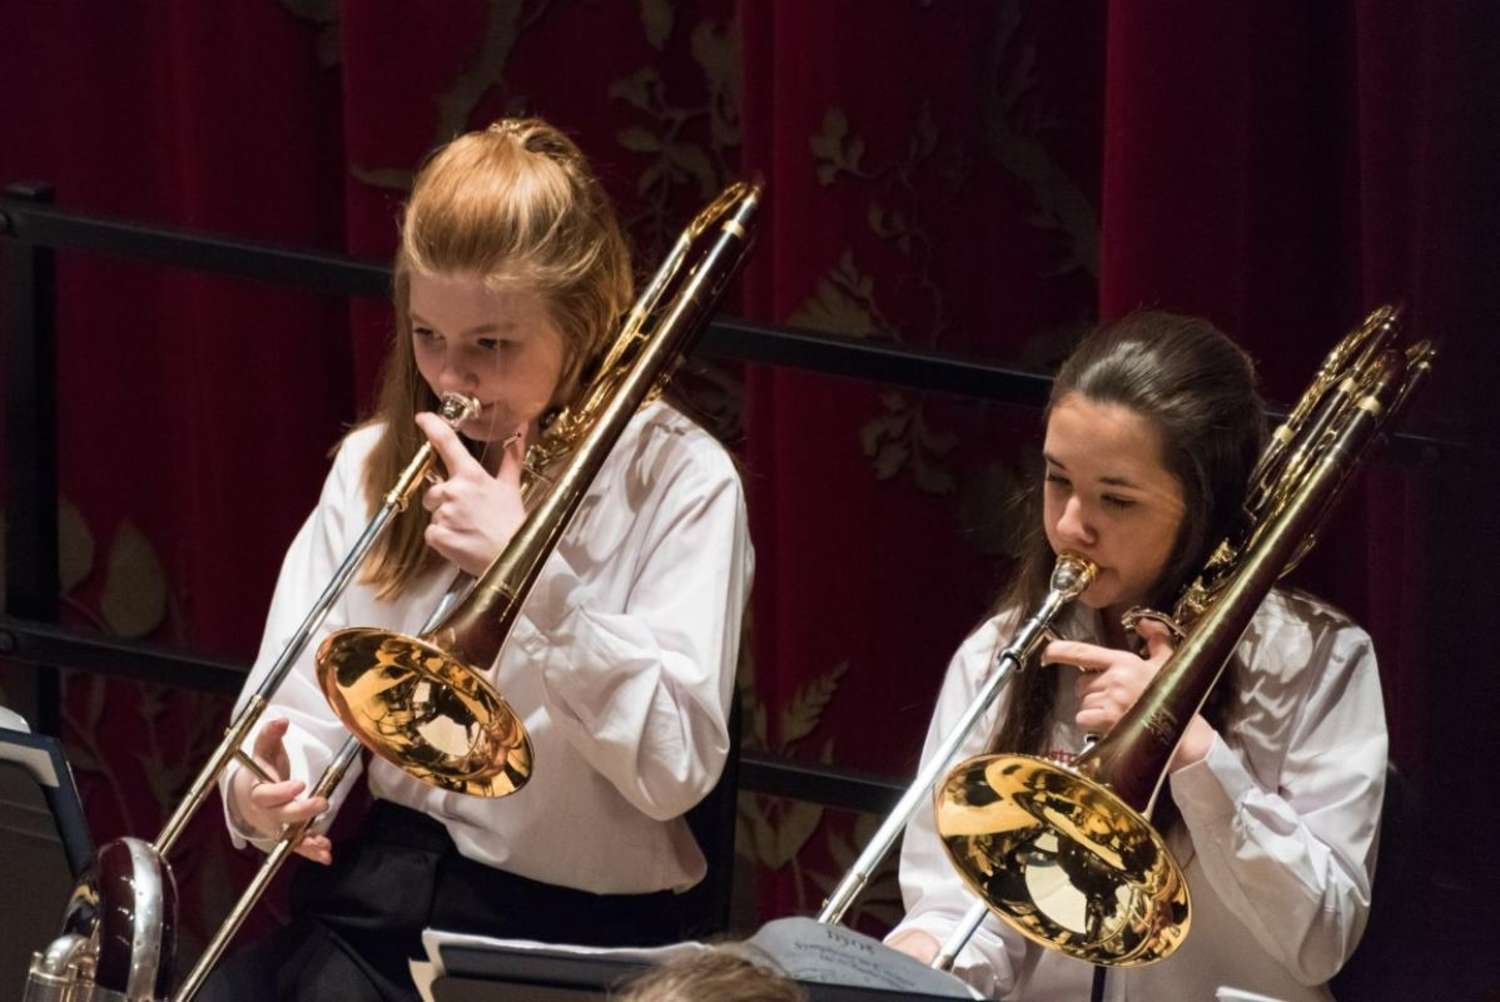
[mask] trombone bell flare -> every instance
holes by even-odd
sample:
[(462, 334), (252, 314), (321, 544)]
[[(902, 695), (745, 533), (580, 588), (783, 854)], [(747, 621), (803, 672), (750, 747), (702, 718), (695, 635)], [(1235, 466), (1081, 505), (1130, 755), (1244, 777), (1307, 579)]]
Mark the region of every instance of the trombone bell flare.
[(942, 843), (961, 879), (980, 899), (1001, 910), (1011, 926), (1036, 943), (1085, 961), (1120, 966), (1142, 966), (1174, 953), (1189, 930), (1190, 901), (1187, 882), (1159, 833), (1138, 813), (1094, 781), (1047, 760), (1025, 755), (991, 755), (970, 759), (951, 772), (937, 794), (935, 810)]
[(504, 699), (477, 673), (442, 650), (415, 638), (369, 628), (342, 629), (326, 638), (318, 651), (319, 679), (326, 699), (349, 731), (360, 736), (366, 747), (403, 771), (441, 789), (494, 799), (514, 793), (527, 783), (532, 771), (532, 747), (526, 729)]

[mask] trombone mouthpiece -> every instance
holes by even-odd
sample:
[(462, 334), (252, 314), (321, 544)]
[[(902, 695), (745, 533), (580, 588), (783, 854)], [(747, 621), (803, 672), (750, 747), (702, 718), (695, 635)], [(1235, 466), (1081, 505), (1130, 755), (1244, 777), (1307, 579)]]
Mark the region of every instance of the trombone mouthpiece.
[(1097, 565), (1087, 559), (1075, 554), (1065, 552), (1058, 555), (1050, 581), (1050, 590), (1061, 593), (1065, 600), (1075, 599), (1091, 585), (1097, 574)]
[(439, 414), (448, 424), (456, 426), (477, 415), (482, 408), (479, 402), (475, 397), (462, 393), (450, 392), (442, 395)]

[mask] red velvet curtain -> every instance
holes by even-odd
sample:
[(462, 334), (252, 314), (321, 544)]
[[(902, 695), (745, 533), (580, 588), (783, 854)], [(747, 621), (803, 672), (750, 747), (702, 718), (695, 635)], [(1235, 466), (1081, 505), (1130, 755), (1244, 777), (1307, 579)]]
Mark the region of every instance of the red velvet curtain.
[[(1098, 118), (1102, 67), (1102, 8), (1020, 4), (882, 5), (850, 3), (743, 5), (747, 170), (764, 172), (771, 192), (771, 211), (746, 278), (747, 306), (755, 319), (1036, 366), (1059, 355), (1093, 315), (1097, 261)], [(1014, 540), (1014, 511), (1008, 503), (1039, 425), (1036, 411), (961, 401), (778, 369), (752, 371), (747, 380), (747, 454), (757, 569), (747, 743), (770, 752), (898, 776), (912, 774), (933, 701), (950, 654), (992, 603)], [(755, 798), (742, 804), (741, 846), (776, 876), (761, 883), (764, 915), (813, 912), (881, 820), (826, 811), (813, 805)], [(875, 931), (900, 917), (893, 858), (851, 911), (851, 920)]]
[(1406, 900), (1377, 899), (1376, 920), (1397, 981), (1358, 986), (1378, 998), (1413, 990), (1475, 998), (1495, 980), (1473, 966), (1500, 869), (1482, 849), (1497, 818), (1483, 769), (1495, 732), (1486, 724), (1500, 707), (1500, 692), (1488, 672), (1464, 672), (1493, 602), (1482, 570), (1494, 564), (1499, 536), (1494, 419), (1482, 402), (1500, 372), (1490, 340), (1498, 303), (1489, 247), (1497, 223), (1495, 17), (1483, 4), (1405, 5), (1357, 1), (1328, 4), (1112, 4), (1109, 9), (1103, 162), (1101, 313), (1108, 317), (1142, 305), (1168, 305), (1213, 317), (1257, 355), (1271, 398), (1290, 402), (1338, 333), (1380, 302), (1400, 304), (1409, 330), (1440, 345), (1437, 367), (1403, 422), (1403, 430), (1435, 433), (1463, 445), (1397, 449), (1370, 464), (1296, 581), (1348, 608), (1374, 636), (1385, 687), (1392, 759), (1408, 783), (1405, 811), (1392, 816), (1388, 842), (1412, 854), (1381, 865), (1414, 875)]
[[(492, 0), (394, 6), (347, 0), (262, 0), (230, 5), (68, 2), (0, 11), (4, 36), (23, 40), (0, 65), (0, 180), (48, 179), (62, 206), (384, 259), (392, 251), (397, 205), (424, 152), (447, 136), (509, 112), (543, 113), (576, 135), (619, 202), (645, 270), (688, 215), (727, 177), (760, 173), (771, 197), (737, 310), (752, 318), (1044, 368), (1088, 322), (1143, 305), (1207, 314), (1257, 355), (1271, 399), (1291, 400), (1335, 337), (1378, 301), (1402, 301), (1413, 330), (1442, 338), (1444, 356), (1406, 425), (1469, 443), (1427, 460), (1378, 460), (1300, 579), (1367, 622), (1379, 644), (1397, 761), (1442, 811), (1422, 821), (1436, 916), (1476, 918), (1496, 867), (1470, 844), (1486, 801), (1478, 771), (1497, 706), (1485, 645), (1466, 644), (1490, 594), (1469, 561), (1493, 553), (1496, 525), (1491, 425), (1481, 405), (1496, 368), (1485, 334), (1496, 307), (1486, 239), (1494, 227), (1495, 72), (1484, 49), (1492, 17), (1479, 2), (1424, 9), (1354, 0), (1326, 4), (801, 2)], [(388, 307), (64, 253), (59, 274), (64, 585), (69, 624), (249, 658), (281, 553), (316, 494), (328, 449), (368, 400), (391, 327)], [(694, 399), (742, 447), (759, 566), (742, 681), (747, 747), (896, 775), (910, 773), (944, 663), (1003, 581), (1015, 514), (1005, 505), (1037, 444), (1036, 412), (779, 370), (712, 366), (696, 374)], [(67, 733), (98, 837), (151, 831), (212, 740), (223, 706), (180, 693), (72, 676), (67, 685)], [(748, 796), (741, 803), (740, 853), (759, 876), (738, 900), (761, 918), (813, 909), (877, 820)], [(225, 848), (210, 817), (180, 869), (198, 914), (223, 910)], [(898, 914), (889, 874), (858, 909), (872, 929)]]

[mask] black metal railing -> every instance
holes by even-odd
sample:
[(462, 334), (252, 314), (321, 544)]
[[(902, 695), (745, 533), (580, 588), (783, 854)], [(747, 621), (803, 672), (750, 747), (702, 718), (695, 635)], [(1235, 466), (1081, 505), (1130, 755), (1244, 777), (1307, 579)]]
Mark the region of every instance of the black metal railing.
[[(0, 657), (42, 666), (62, 665), (74, 670), (152, 684), (234, 696), (244, 684), (247, 666), (146, 644), (78, 633), (54, 626), (0, 614)], [(743, 790), (816, 802), (828, 806), (884, 814), (903, 791), (901, 785), (863, 772), (802, 763), (745, 752), (739, 758), (739, 786)]]

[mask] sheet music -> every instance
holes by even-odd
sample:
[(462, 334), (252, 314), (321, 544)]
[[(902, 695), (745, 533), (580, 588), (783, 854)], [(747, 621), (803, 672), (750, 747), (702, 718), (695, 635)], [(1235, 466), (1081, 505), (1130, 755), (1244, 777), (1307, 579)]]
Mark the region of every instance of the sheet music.
[[(747, 941), (725, 945), (751, 960), (804, 982), (920, 993), (944, 998), (979, 999), (983, 996), (953, 975), (932, 969), (870, 937), (839, 926), (821, 924), (810, 918), (795, 917), (770, 921)], [(654, 947), (597, 947), (516, 939), (504, 939), (430, 929), (422, 934), (428, 961), (417, 986), (425, 1002), (431, 1002), (430, 985), (446, 973), (440, 951), (446, 947), (508, 950), (544, 957), (587, 957), (654, 965), (713, 948), (701, 942), (689, 941)], [(418, 962), (412, 962), (415, 979)]]
[(791, 978), (807, 982), (920, 993), (946, 998), (979, 999), (982, 995), (953, 975), (932, 969), (906, 954), (894, 950), (878, 940), (844, 927), (821, 923), (805, 916), (772, 920), (764, 926), (744, 944), (762, 953)]

